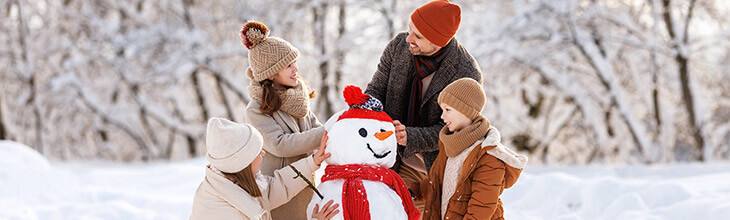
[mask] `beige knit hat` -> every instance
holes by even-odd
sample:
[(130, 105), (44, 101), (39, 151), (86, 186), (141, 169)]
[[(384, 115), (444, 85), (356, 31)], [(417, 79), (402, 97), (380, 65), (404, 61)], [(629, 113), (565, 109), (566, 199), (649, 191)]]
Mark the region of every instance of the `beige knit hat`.
[(461, 78), (449, 84), (443, 89), (438, 98), (438, 104), (445, 103), (463, 114), (470, 119), (473, 120), (479, 116), (484, 106), (486, 99), (484, 91), (480, 83), (471, 78)]
[(250, 66), (247, 70), (247, 76), (256, 82), (259, 82), (276, 75), (281, 70), (298, 58), (299, 54), (298, 50), (288, 42), (280, 38), (274, 37), (268, 37), (269, 31), (265, 25), (259, 22), (252, 21), (245, 24), (241, 32), (244, 36), (244, 44), (249, 50), (248, 56)]
[(223, 118), (214, 117), (209, 120), (207, 125), (206, 144), (207, 151), (206, 158), (211, 164), (215, 168), (223, 172), (230, 173), (235, 173), (244, 169), (252, 162), (262, 149), (263, 139), (259, 132), (249, 124), (239, 124)]

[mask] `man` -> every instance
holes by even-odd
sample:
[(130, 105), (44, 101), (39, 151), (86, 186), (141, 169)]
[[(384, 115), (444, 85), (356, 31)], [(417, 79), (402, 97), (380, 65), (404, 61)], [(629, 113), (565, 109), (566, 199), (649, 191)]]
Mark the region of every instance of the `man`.
[(424, 178), (438, 154), (438, 134), (444, 124), (440, 117), (442, 112), (437, 102), (438, 94), (451, 82), (464, 77), (470, 77), (482, 84), (482, 74), (476, 61), (454, 37), (460, 23), (461, 10), (459, 6), (444, 0), (435, 0), (420, 7), (411, 14), (408, 33), (401, 33), (392, 39), (382, 54), (375, 74), (367, 86), (366, 93), (382, 101), (385, 111), (395, 120), (396, 136), (399, 146), (399, 155), (402, 159), (393, 167), (407, 183)]

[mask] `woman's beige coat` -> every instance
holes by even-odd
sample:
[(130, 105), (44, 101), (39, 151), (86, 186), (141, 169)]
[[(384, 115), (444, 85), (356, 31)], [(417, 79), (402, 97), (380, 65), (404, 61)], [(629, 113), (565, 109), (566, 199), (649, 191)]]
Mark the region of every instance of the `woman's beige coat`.
[[(206, 167), (206, 171), (205, 178), (196, 192), (193, 205), (191, 220), (204, 219), (225, 219), (246, 220), (250, 219), (261, 220), (268, 220), (273, 219), (269, 211), (267, 211), (282, 205), (291, 199), (308, 185), (302, 179), (293, 179), (296, 175), (295, 171), (288, 167), (275, 171), (273, 176), (266, 176), (268, 183), (268, 187), (262, 189), (262, 197), (255, 198), (250, 196), (247, 192), (227, 179), (223, 176), (213, 171), (210, 167)], [(291, 164), (296, 168), (312, 182), (314, 178), (314, 171), (320, 168), (314, 162), (311, 156)]]
[[(261, 134), (264, 140), (263, 149), (268, 153), (264, 156), (260, 171), (265, 175), (272, 175), (275, 170), (282, 168), (293, 162), (310, 155), (319, 145), (324, 132), (324, 128), (317, 118), (311, 111), (304, 117), (300, 119), (296, 119), (281, 110), (269, 115), (263, 114), (260, 110), (260, 104), (256, 101), (252, 100), (248, 105), (246, 110), (247, 122), (256, 128)], [(289, 202), (272, 211), (272, 218), (277, 219), (306, 219), (306, 208), (313, 195), (312, 189), (305, 189)]]

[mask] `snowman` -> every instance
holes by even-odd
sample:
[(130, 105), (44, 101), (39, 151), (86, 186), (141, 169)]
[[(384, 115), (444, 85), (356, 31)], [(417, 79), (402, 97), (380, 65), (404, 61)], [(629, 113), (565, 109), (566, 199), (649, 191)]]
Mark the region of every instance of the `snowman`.
[(413, 204), (410, 194), (403, 181), (393, 170), (389, 169), (396, 162), (397, 146), (392, 120), (384, 111), (380, 101), (362, 92), (360, 88), (351, 85), (346, 87), (343, 93), (345, 100), (349, 106), (347, 110), (336, 114), (326, 122), (324, 126), (328, 133), (326, 152), (331, 153), (331, 157), (326, 160), (327, 166), (318, 189), (324, 198), (314, 195), (307, 209), (307, 216), (311, 216), (313, 208), (318, 203), (320, 208), (328, 201), (333, 200), (341, 206), (341, 212), (332, 218), (349, 220), (362, 219), (404, 219), (415, 220), (420, 218), (421, 214)]

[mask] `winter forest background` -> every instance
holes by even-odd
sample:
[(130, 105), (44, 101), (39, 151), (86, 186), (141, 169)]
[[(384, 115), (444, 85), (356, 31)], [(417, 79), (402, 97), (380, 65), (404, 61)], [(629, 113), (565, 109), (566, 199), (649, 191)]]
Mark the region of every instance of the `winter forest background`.
[[(303, 53), (298, 61), (300, 73), (319, 94), (311, 103), (321, 122), (345, 106), (340, 89), (350, 83), (364, 88), (374, 72), (382, 50), (393, 35), (406, 30), (410, 12), (427, 1), (285, 0), (240, 0), (234, 1), (164, 0), (90, 1), (68, 0), (0, 0), (0, 138), (27, 144), (51, 160), (174, 161), (204, 155), (205, 120), (216, 115), (244, 122), (244, 109), (249, 100), (246, 88), (249, 82), (244, 73), (248, 65), (247, 50), (241, 45), (238, 32), (245, 21), (256, 20), (268, 25), (272, 33), (293, 43)], [(462, 8), (462, 22), (456, 37), (474, 56), (482, 69), (487, 100), (484, 113), (503, 134), (503, 143), (531, 156), (531, 164), (650, 164), (683, 161), (713, 161), (730, 159), (730, 27), (730, 3), (722, 0), (525, 0), (505, 1), (455, 0)]]

